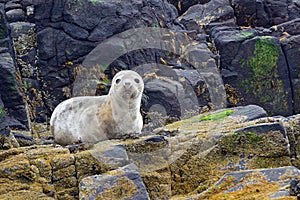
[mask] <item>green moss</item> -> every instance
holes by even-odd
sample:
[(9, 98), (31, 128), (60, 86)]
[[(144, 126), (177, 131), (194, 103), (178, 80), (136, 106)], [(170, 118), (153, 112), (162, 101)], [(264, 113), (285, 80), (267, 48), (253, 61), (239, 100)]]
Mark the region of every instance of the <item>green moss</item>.
[[(255, 44), (255, 47), (252, 58), (248, 60), (240, 60), (242, 67), (249, 66), (252, 70), (253, 73), (251, 77), (242, 81), (239, 86), (244, 88), (247, 94), (252, 94), (259, 99), (259, 103), (263, 104), (270, 103), (271, 107), (273, 101), (284, 96), (283, 83), (280, 79), (277, 67), (277, 63), (280, 55), (279, 47), (272, 43), (269, 36), (263, 36), (258, 39)], [(284, 109), (283, 107), (279, 109)], [(274, 108), (278, 106), (276, 105)]]
[(222, 137), (221, 141), (220, 142), (220, 148), (222, 152), (227, 153), (234, 154), (239, 153), (246, 153), (246, 152), (261, 148), (262, 142), (264, 142), (264, 137), (255, 133), (251, 132), (240, 132), (238, 133), (234, 133), (234, 134)]
[(250, 59), (249, 63), (253, 70), (255, 80), (256, 79), (263, 79), (268, 73), (276, 74), (274, 75), (278, 76), (274, 69), (276, 69), (279, 55), (279, 51), (277, 47), (268, 40), (266, 38), (262, 38), (257, 41), (255, 45), (254, 56), (252, 59)]
[(250, 38), (254, 36), (254, 33), (250, 31), (244, 31), (246, 32), (242, 32), (235, 35), (237, 37), (243, 39)]
[(235, 112), (232, 110), (226, 110), (221, 112), (220, 112), (207, 115), (200, 118), (199, 117), (199, 121), (205, 121), (212, 120), (214, 121), (225, 118), (225, 117), (229, 116)]
[(103, 1), (105, 0), (89, 0), (92, 4), (101, 3), (105, 2)]
[(2, 106), (1, 108), (0, 106), (0, 115), (1, 117), (4, 113)]
[(241, 136), (244, 135), (245, 139), (248, 143), (252, 143), (250, 144), (256, 143), (263, 140), (263, 137), (252, 132), (248, 132), (244, 133), (236, 133), (232, 135), (233, 142), (236, 143), (240, 140)]

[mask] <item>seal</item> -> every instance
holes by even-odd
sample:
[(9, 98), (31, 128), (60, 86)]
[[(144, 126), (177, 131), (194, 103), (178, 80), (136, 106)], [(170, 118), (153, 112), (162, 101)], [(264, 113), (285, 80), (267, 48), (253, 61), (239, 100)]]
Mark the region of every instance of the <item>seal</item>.
[(141, 100), (144, 88), (144, 84), (143, 80), (139, 74), (130, 70), (124, 70), (117, 73), (114, 77), (108, 95), (98, 96), (90, 96), (74, 97), (60, 103), (53, 111), (50, 121), (50, 127), (56, 143), (63, 145), (73, 144), (77, 142), (95, 143), (110, 139), (120, 139), (134, 134), (135, 135), (141, 134), (141, 130), (143, 126), (143, 120), (140, 112)]

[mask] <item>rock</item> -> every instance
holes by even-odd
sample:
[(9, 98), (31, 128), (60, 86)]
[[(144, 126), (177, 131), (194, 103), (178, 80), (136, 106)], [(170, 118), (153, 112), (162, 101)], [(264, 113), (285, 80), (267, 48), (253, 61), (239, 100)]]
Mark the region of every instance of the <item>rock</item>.
[(126, 165), (129, 164), (129, 161), (125, 146), (124, 146), (120, 144), (116, 144), (113, 142), (101, 142), (96, 144), (95, 145), (93, 149), (94, 149), (91, 153), (96, 159), (100, 161), (104, 164), (108, 166), (112, 169), (116, 169), (118, 168)]
[(72, 38), (62, 31), (52, 28), (47, 28), (37, 34), (37, 41), (40, 45), (39, 46), (39, 59), (44, 60), (48, 60), (51, 58), (56, 57), (56, 63), (53, 63), (54, 66), (58, 66), (63, 64), (68, 61), (81, 57), (85, 55), (90, 51), (91, 51), (94, 46), (91, 42), (85, 41), (79, 41)]
[(87, 39), (89, 35), (89, 32), (86, 30), (80, 27), (73, 24), (67, 23), (63, 23), (63, 25), (62, 26), (65, 32), (75, 39), (81, 40), (82, 39)]
[(245, 121), (249, 121), (265, 117), (267, 117), (267, 113), (263, 108), (256, 105), (250, 105), (246, 106), (242, 106), (235, 108), (238, 110), (231, 115), (234, 116), (240, 116), (241, 118), (245, 117)]
[(299, 176), (300, 172), (297, 168), (290, 166), (278, 168), (270, 169), (264, 169), (250, 170), (225, 174), (214, 186), (202, 194), (196, 196), (193, 198), (204, 199), (217, 199), (223, 196), (234, 196), (234, 198), (239, 199), (244, 197), (250, 195), (255, 199), (263, 198), (267, 197), (271, 199), (276, 198), (282, 198), (290, 196), (288, 190), (282, 188), (286, 188), (290, 185), (291, 177)]
[(14, 136), (11, 132), (10, 128), (9, 127), (5, 127), (7, 128), (1, 130), (0, 135), (0, 148), (1, 150), (5, 149), (16, 148), (20, 147), (19, 143), (17, 141)]
[(189, 8), (194, 5), (199, 4), (204, 4), (209, 2), (211, 0), (193, 0), (187, 1), (173, 0), (169, 0), (169, 2), (175, 6), (176, 6), (177, 10), (178, 10), (179, 14), (180, 15), (187, 11), (188, 9)]
[(282, 135), (283, 138), (286, 138), (287, 136), (284, 128), (282, 124), (277, 122), (273, 122), (275, 123), (268, 123), (260, 125), (250, 126), (247, 127), (242, 129), (236, 130), (237, 133), (246, 132), (250, 132), (255, 133), (259, 135), (265, 133), (267, 133), (271, 131), (279, 131)]
[[(135, 163), (143, 169), (148, 169), (147, 173), (165, 169), (166, 163), (172, 163), (169, 165), (171, 176), (176, 178), (171, 182), (172, 192), (173, 195), (185, 194), (193, 190), (200, 192), (206, 189), (203, 185), (206, 185), (206, 178), (215, 172), (218, 174), (227, 170), (239, 171), (240, 170), (270, 167), (278, 167), (291, 164), (289, 156), (288, 142), (282, 133), (282, 126), (278, 126), (275, 131), (269, 131), (265, 134), (260, 134), (245, 132), (231, 134), (226, 128), (227, 120), (231, 125), (230, 129), (245, 123), (247, 124), (243, 128), (251, 127), (250, 124), (263, 127), (268, 126), (269, 120), (260, 119), (249, 121), (242, 115), (237, 115), (233, 114), (242, 108), (238, 108), (231, 110), (222, 110), (207, 115), (194, 117), (186, 121), (176, 122), (162, 129), (171, 132), (176, 129), (179, 132), (174, 136), (168, 139), (169, 148), (162, 149), (151, 156), (160, 155), (166, 159), (165, 164), (157, 158), (153, 161), (149, 160), (152, 165), (156, 166), (156, 168), (151, 167), (151, 165), (146, 163), (141, 165), (142, 159)], [(202, 133), (196, 134), (193, 129), (201, 130)], [(198, 125), (192, 123), (199, 119), (200, 121)], [(280, 158), (276, 162), (272, 162), (274, 158)], [(185, 135), (181, 135), (183, 130), (187, 131)], [(148, 157), (143, 152), (144, 158)], [(178, 141), (182, 141), (179, 147)], [(202, 186), (198, 185), (200, 181)]]
[[(33, 20), (38, 28), (37, 38), (38, 50), (39, 54), (37, 63), (41, 72), (39, 84), (43, 86), (42, 90), (52, 98), (43, 98), (44, 104), (49, 109), (44, 109), (44, 114), (50, 116), (55, 106), (61, 101), (71, 97), (72, 85), (76, 72), (75, 67), (82, 62), (83, 58), (94, 48), (96, 44), (103, 41), (111, 36), (132, 28), (148, 26), (161, 27), (173, 26), (173, 21), (177, 16), (177, 11), (172, 5), (166, 2), (160, 2), (153, 0), (149, 1), (139, 0), (134, 0), (123, 2), (105, 2), (84, 0), (79, 2), (45, 1), (36, 1), (31, 3), (34, 5), (34, 13)], [(103, 51), (99, 54), (106, 54)]]
[(286, 40), (283, 41), (283, 48), (286, 58), (290, 73), (290, 77), (291, 85), (293, 96), (293, 109), (295, 113), (299, 113), (300, 111), (300, 79), (299, 77), (300, 71), (299, 67), (300, 63), (300, 57), (299, 53), (300, 43), (300, 33), (298, 33), (299, 35), (291, 37)]
[(299, 149), (300, 137), (299, 133), (300, 127), (300, 115), (298, 114), (299, 115), (295, 115), (288, 118), (286, 122), (284, 122), (284, 126), (286, 130), (290, 145), (291, 157), (291, 161), (293, 165), (299, 168), (300, 166), (300, 147)]
[(291, 196), (299, 196), (300, 192), (300, 180), (296, 178), (292, 179), (292, 180), (290, 184), (290, 190), (289, 192)]
[[(287, 116), (293, 114), (292, 93), (288, 73), (289, 71), (285, 56), (278, 39), (270, 36), (255, 36), (258, 35), (263, 34), (263, 32), (250, 29), (240, 31), (237, 29), (228, 27), (230, 28), (215, 28), (212, 34), (215, 39), (216, 48), (220, 51), (221, 59), (221, 73), (225, 84), (236, 89), (238, 98), (243, 100), (237, 100), (237, 105), (245, 104), (257, 104), (263, 107), (270, 115), (282, 115)], [(272, 59), (265, 62), (265, 57), (266, 55), (269, 59), (272, 54)]]
[(33, 137), (31, 136), (27, 136), (20, 132), (14, 132), (12, 133), (14, 137), (21, 147), (28, 146), (30, 146), (36, 144), (36, 143)]
[(21, 190), (16, 192), (15, 191), (9, 192), (5, 194), (1, 195), (0, 196), (1, 199), (12, 199), (18, 197), (26, 199), (30, 199), (34, 197), (34, 198), (46, 200), (52, 200), (57, 199), (47, 196), (47, 195), (42, 193), (42, 192), (31, 191), (25, 190)]
[(9, 53), (3, 53), (0, 57), (0, 90), (1, 98), (5, 107), (7, 110), (7, 114), (21, 123), (17, 126), (12, 126), (12, 123), (10, 126), (11, 128), (24, 129), (28, 129), (28, 122), (25, 103), (24, 103), (22, 94), (19, 90), (18, 84), (16, 78), (16, 71), (13, 59), (12, 58)]
[[(184, 115), (190, 111), (197, 111), (201, 107), (206, 106), (209, 102), (214, 108), (219, 108), (226, 105), (225, 92), (220, 75), (217, 68), (215, 56), (208, 48), (206, 42), (199, 42), (187, 39), (182, 33), (175, 34), (165, 28), (158, 31), (154, 28), (141, 28), (126, 31), (121, 34), (111, 38), (105, 42), (98, 45), (84, 60), (74, 84), (73, 91), (73, 95), (95, 95), (97, 86), (97, 76), (101, 76), (102, 71), (110, 71), (113, 75), (115, 70), (130, 69), (135, 70), (144, 76), (145, 88), (145, 95), (147, 98), (143, 105), (143, 111), (157, 111), (164, 116), (169, 115), (173, 117), (179, 117)], [(144, 64), (144, 62), (156, 62), (159, 58), (164, 64)], [(145, 48), (159, 49), (155, 52), (151, 51), (149, 52), (139, 51)], [(170, 56), (166, 57), (160, 57), (164, 51), (170, 52)], [(172, 59), (173, 54), (182, 55), (178, 58)], [(127, 48), (122, 48), (120, 44), (124, 44)], [(152, 41), (150, 45), (145, 40)], [(116, 60), (112, 67), (110, 63)], [(167, 34), (169, 38), (164, 38)], [(106, 49), (105, 53), (102, 49)], [(88, 92), (83, 94), (86, 90)], [(121, 57), (123, 55), (127, 56)]]
[(6, 15), (9, 22), (11, 22), (24, 21), (25, 19), (25, 14), (23, 10), (21, 9), (12, 9), (14, 10), (10, 10), (6, 12)]
[(140, 200), (149, 199), (148, 193), (142, 180), (140, 176), (137, 168), (134, 164), (130, 164), (116, 170), (109, 172), (105, 174), (92, 176), (84, 178), (79, 184), (80, 191), (79, 195), (79, 199), (93, 199), (97, 198), (106, 199), (125, 199)]
[(288, 1), (284, 2), (271, 0), (263, 0), (259, 1), (249, 0), (245, 1), (239, 0), (235, 0), (231, 2), (234, 9), (237, 21), (237, 25), (242, 26), (257, 26), (268, 27), (286, 22), (289, 20), (295, 19), (299, 17), (299, 7), (297, 7), (297, 1)]
[[(29, 194), (46, 195), (51, 198), (62, 199), (60, 198), (76, 199), (86, 197), (92, 198), (107, 195), (119, 195), (121, 190), (124, 198), (143, 199), (176, 199), (178, 194), (193, 198), (195, 193), (207, 194), (206, 190), (212, 187), (215, 182), (228, 172), (238, 172), (242, 170), (254, 170), (260, 168), (276, 168), (289, 165), (296, 162), (298, 151), (298, 133), (299, 119), (297, 115), (289, 118), (279, 117), (269, 117), (257, 118), (265, 115), (265, 111), (260, 107), (251, 105), (249, 106), (218, 110), (210, 113), (204, 113), (182, 121), (178, 121), (156, 130), (157, 135), (145, 136), (138, 139), (121, 141), (113, 140), (98, 143), (88, 150), (80, 150), (71, 154), (68, 148), (51, 145), (35, 145), (17, 148), (12, 148), (0, 151), (0, 196), (9, 195)], [(258, 188), (263, 194), (274, 190), (279, 192), (267, 194), (277, 197), (281, 195), (286, 195), (287, 191), (280, 191), (277, 186), (265, 182), (268, 187)], [(290, 144), (282, 132), (287, 134)], [(110, 184), (100, 184), (104, 181)], [(217, 189), (215, 195), (220, 194)], [(277, 170), (274, 175), (278, 176)], [(291, 145), (291, 155), (289, 150)]]
[(234, 11), (227, 0), (212, 0), (205, 4), (204, 5), (198, 4), (193, 6), (188, 9), (186, 13), (183, 14), (180, 18), (180, 22), (184, 25), (185, 25), (188, 30), (194, 30), (194, 27), (207, 27), (205, 26), (210, 27), (219, 24), (225, 25), (226, 23), (233, 24)]

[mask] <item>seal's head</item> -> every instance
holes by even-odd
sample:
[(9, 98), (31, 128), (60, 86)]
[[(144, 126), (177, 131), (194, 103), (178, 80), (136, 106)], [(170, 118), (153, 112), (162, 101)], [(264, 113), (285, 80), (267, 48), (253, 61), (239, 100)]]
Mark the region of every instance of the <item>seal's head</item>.
[(140, 100), (144, 89), (144, 85), (142, 77), (136, 72), (129, 70), (124, 70), (119, 72), (113, 77), (112, 84), (109, 94), (112, 95), (117, 96), (123, 99), (124, 100)]

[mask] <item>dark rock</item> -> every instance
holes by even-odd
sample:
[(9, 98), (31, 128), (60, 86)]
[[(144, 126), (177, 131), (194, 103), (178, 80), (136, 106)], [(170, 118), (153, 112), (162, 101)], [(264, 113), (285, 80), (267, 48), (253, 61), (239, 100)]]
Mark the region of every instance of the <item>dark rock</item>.
[(219, 23), (224, 25), (224, 22), (231, 20), (232, 25), (233, 23), (234, 11), (227, 0), (212, 0), (207, 3), (208, 4), (200, 5), (202, 4), (195, 5), (189, 8), (187, 12), (183, 14), (180, 18), (182, 24), (185, 25), (188, 30), (193, 30), (195, 27), (208, 26), (211, 24), (217, 23), (215, 25)]
[[(210, 102), (217, 108), (225, 105), (223, 97), (225, 93), (219, 72), (218, 72), (214, 54), (209, 50), (205, 42), (201, 43), (187, 40), (183, 33), (173, 34), (168, 30), (162, 29), (158, 31), (154, 28), (142, 28), (129, 30), (98, 45), (91, 53), (87, 55), (80, 70), (81, 74), (76, 78), (73, 90), (74, 95), (81, 94), (82, 91), (90, 91), (87, 95), (95, 95), (96, 81), (93, 82), (97, 76), (95, 72), (114, 70), (131, 69), (136, 71), (145, 77), (145, 94), (148, 100), (144, 102), (143, 108), (146, 112), (151, 111), (157, 111), (164, 115), (170, 115), (174, 117), (179, 117), (190, 111), (195, 111)], [(146, 48), (158, 49), (155, 51), (137, 51)], [(143, 64), (146, 63), (156, 63), (165, 59), (165, 64)], [(176, 60), (177, 54), (182, 56)], [(169, 57), (164, 55), (169, 52)], [(122, 48), (122, 44), (128, 48)], [(173, 40), (176, 44), (171, 44)], [(150, 43), (144, 41), (150, 40)], [(127, 55), (122, 58), (121, 55)], [(164, 35), (169, 35), (168, 38)], [(203, 56), (199, 57), (200, 53)], [(173, 55), (175, 59), (172, 60)], [(181, 70), (177, 68), (186, 69)], [(112, 63), (115, 59), (116, 62)]]
[(179, 13), (179, 15), (183, 14), (185, 12), (192, 6), (198, 4), (204, 4), (209, 2), (211, 0), (191, 0), (187, 1), (173, 0), (167, 0), (176, 7)]
[[(91, 151), (92, 156), (98, 160), (99, 160), (104, 164), (110, 167), (110, 169), (116, 169), (120, 167), (122, 167), (129, 164), (129, 161), (125, 146), (121, 145), (111, 144), (113, 145), (104, 144), (100, 142), (93, 147), (94, 151)], [(104, 150), (103, 146), (107, 147)]]
[(86, 41), (82, 41), (76, 40), (72, 38), (65, 33), (63, 31), (51, 28), (47, 28), (42, 31), (38, 33), (37, 38), (39, 53), (39, 58), (43, 60), (47, 60), (51, 58), (55, 57), (57, 61), (57, 65), (61, 65), (68, 61), (70, 61), (81, 57), (85, 55), (90, 51), (91, 51), (94, 46), (94, 44), (90, 42)]
[(31, 20), (35, 22), (38, 26), (45, 25), (45, 26), (49, 24), (50, 21), (52, 8), (53, 2), (61, 2), (63, 1), (45, 0), (41, 0), (37, 1), (31, 1), (30, 4), (33, 4), (34, 8), (34, 15)]
[(93, 199), (97, 198), (110, 199), (116, 199), (123, 198), (121, 199), (140, 200), (148, 200), (149, 198), (147, 191), (143, 182), (139, 174), (138, 169), (134, 164), (130, 164), (116, 170), (109, 172), (105, 174), (92, 176), (82, 179), (79, 185), (79, 199)]
[(13, 135), (21, 147), (24, 146), (30, 146), (35, 144), (35, 141), (33, 137), (31, 136), (24, 135), (23, 133), (19, 132), (13, 132)]
[(235, 112), (232, 115), (233, 117), (240, 116), (243, 118), (244, 117), (246, 117), (245, 121), (249, 121), (257, 119), (264, 117), (267, 117), (267, 113), (263, 108), (256, 105), (247, 105), (249, 106), (245, 106), (237, 107)]
[(300, 46), (300, 32), (298, 36), (293, 36), (287, 39), (282, 41), (283, 47), (289, 69), (290, 78), (292, 91), (293, 99), (293, 107), (294, 113), (299, 113), (300, 111), (300, 67), (299, 69), (300, 63), (300, 56), (299, 52)]
[(10, 10), (17, 9), (22, 9), (22, 5), (18, 3), (16, 3), (9, 1), (9, 2), (5, 4), (5, 10), (6, 12)]
[[(178, 15), (176, 9), (170, 4), (165, 1), (159, 1), (153, 0), (149, 1), (139, 0), (134, 0), (123, 2), (113, 2), (91, 1), (84, 0), (79, 2), (63, 1), (34, 1), (30, 3), (30, 1), (22, 2), (23, 7), (34, 5), (34, 16), (28, 20), (35, 22), (37, 30), (38, 57), (37, 61), (42, 77), (39, 77), (42, 88), (51, 97), (44, 100), (48, 111), (44, 112), (49, 115), (55, 106), (60, 102), (71, 95), (62, 95), (64, 90), (71, 90), (71, 84), (74, 79), (74, 67), (81, 63), (84, 57), (94, 48), (97, 43), (102, 41), (113, 35), (124, 31), (133, 28), (148, 26), (161, 27), (165, 27), (174, 26), (173, 21)], [(100, 55), (104, 55), (106, 51), (101, 51)]]
[(299, 6), (297, 6), (297, 1), (287, 1), (265, 0), (261, 0), (257, 1), (253, 0), (248, 0), (244, 1), (240, 0), (235, 0), (231, 2), (234, 9), (237, 21), (237, 25), (242, 26), (255, 26), (268, 27), (286, 22), (293, 19), (299, 18)]
[(293, 114), (292, 94), (289, 76), (289, 70), (284, 53), (281, 47), (279, 39), (268, 36), (254, 36), (257, 35), (264, 34), (264, 30), (255, 30), (249, 29), (241, 31), (233, 28), (215, 28), (212, 34), (215, 40), (216, 48), (219, 50), (221, 59), (221, 72), (223, 77), (224, 83), (229, 85), (237, 90), (237, 92), (243, 100), (243, 102), (238, 102), (237, 105), (246, 104), (256, 104), (262, 106), (270, 115), (283, 115), (285, 116)]
[(63, 23), (63, 25), (62, 26), (65, 32), (75, 39), (87, 39), (89, 35), (89, 32), (82, 28), (78, 26), (71, 24), (67, 23)]
[(280, 131), (283, 137), (283, 138), (287, 138), (287, 135), (285, 130), (282, 124), (280, 123), (276, 123), (276, 122), (274, 123), (269, 123), (257, 125), (247, 127), (242, 129), (236, 130), (237, 133), (244, 132), (248, 132), (255, 133), (259, 135), (264, 133), (266, 134), (273, 131)]
[(24, 21), (25, 19), (25, 14), (23, 10), (21, 9), (13, 9), (15, 10), (10, 10), (6, 12), (7, 20), (10, 22)]
[(236, 20), (237, 25), (242, 26), (251, 25), (255, 25), (256, 15), (256, 8), (257, 10), (256, 0), (234, 0), (231, 3), (233, 8), (234, 8), (236, 18), (237, 22)]
[(291, 180), (290, 186), (290, 190), (289, 192), (291, 196), (299, 196), (300, 194), (300, 179), (295, 178)]
[(288, 34), (293, 36), (298, 35), (300, 34), (300, 18), (296, 18), (298, 19), (291, 20), (287, 22), (274, 26), (270, 28), (272, 31), (273, 33), (271, 34), (277, 37), (280, 37), (284, 36), (283, 33), (288, 33)]
[(10, 128), (8, 127), (5, 128), (0, 130), (0, 149), (3, 150), (11, 149), (12, 148), (16, 148), (20, 147), (19, 143), (17, 141), (14, 136), (11, 132)]
[(14, 63), (9, 53), (3, 53), (0, 57), (0, 81), (1, 79), (0, 88), (0, 92), (2, 100), (4, 105), (7, 110), (7, 114), (12, 117), (13, 117), (24, 125), (22, 128), (28, 127), (28, 123), (27, 114), (24, 101), (23, 102), (23, 97), (20, 91), (19, 92), (18, 84), (16, 78), (16, 72)]
[[(169, 82), (158, 79), (146, 79), (144, 80), (145, 86), (145, 93), (149, 99), (145, 107), (145, 111), (148, 112), (158, 112), (165, 116), (167, 115), (179, 117), (185, 112), (184, 108), (185, 104), (179, 100), (183, 100), (184, 90), (183, 86), (177, 81), (172, 80), (170, 79), (166, 79), (171, 81)], [(186, 105), (190, 107), (191, 104)]]
[(35, 28), (35, 24), (26, 22), (12, 22), (14, 23), (10, 23), (11, 31), (10, 36), (14, 38), (18, 38), (19, 37), (23, 34), (29, 34), (27, 33), (31, 30), (34, 30)]

